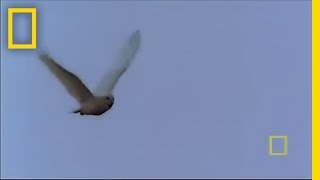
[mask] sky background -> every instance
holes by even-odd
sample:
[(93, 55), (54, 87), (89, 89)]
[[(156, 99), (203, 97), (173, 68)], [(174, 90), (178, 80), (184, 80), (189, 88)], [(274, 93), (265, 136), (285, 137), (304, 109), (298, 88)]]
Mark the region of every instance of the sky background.
[[(311, 1), (156, 1), (152, 2), (142, 1), (67, 1), (29, 1), (17, 2), (1, 1), (1, 37), (1, 163), (2, 177), (29, 178), (215, 178), (311, 178)], [(141, 48), (130, 68), (119, 81), (114, 92), (115, 103), (112, 109), (101, 116), (81, 116), (69, 112), (78, 107), (77, 102), (69, 96), (57, 79), (38, 61), (35, 50), (7, 50), (7, 7), (37, 7), (37, 46), (47, 49), (56, 61), (79, 76), (89, 88), (94, 89), (129, 34), (139, 28), (142, 37)], [(268, 139), (269, 135), (288, 135), (288, 155), (284, 157), (268, 156)], [(17, 38), (22, 40), (27, 31), (31, 31), (27, 24), (25, 29), (14, 30)]]

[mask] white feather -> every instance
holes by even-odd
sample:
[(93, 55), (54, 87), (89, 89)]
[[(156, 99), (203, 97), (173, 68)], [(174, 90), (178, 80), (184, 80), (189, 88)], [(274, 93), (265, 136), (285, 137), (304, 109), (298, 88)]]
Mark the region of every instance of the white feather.
[(106, 73), (101, 80), (98, 85), (96, 89), (94, 94), (98, 96), (105, 96), (111, 93), (122, 75), (127, 69), (132, 61), (135, 57), (138, 50), (140, 46), (141, 39), (140, 30), (139, 32), (138, 30), (131, 34), (131, 35), (122, 48), (121, 48), (116, 60), (115, 64), (112, 66), (111, 70)]

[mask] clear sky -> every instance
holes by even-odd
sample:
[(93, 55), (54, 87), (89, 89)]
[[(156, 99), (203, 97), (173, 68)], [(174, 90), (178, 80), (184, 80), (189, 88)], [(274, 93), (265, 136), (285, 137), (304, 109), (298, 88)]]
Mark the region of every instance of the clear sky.
[[(1, 56), (1, 146), (2, 177), (37, 178), (125, 178), (131, 177), (178, 178), (311, 178), (311, 1), (156, 1), (152, 2), (142, 1), (33, 1), (14, 2), (2, 1), (1, 18), (2, 27)], [(121, 79), (115, 89), (115, 103), (112, 110), (99, 117), (85, 116), (69, 113), (79, 106), (51, 73), (39, 62), (33, 50), (7, 50), (7, 7), (37, 7), (38, 47), (45, 47), (58, 62), (76, 74), (93, 90), (112, 61), (117, 51), (129, 34), (139, 28), (142, 37), (141, 48), (130, 68)], [(288, 155), (284, 157), (268, 156), (268, 135), (288, 135)], [(22, 28), (15, 31), (18, 37), (25, 32)]]

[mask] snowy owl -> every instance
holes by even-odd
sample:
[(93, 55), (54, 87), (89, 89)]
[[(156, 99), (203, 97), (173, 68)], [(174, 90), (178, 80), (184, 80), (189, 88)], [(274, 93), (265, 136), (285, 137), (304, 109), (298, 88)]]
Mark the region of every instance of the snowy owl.
[(127, 69), (134, 58), (140, 46), (141, 36), (138, 30), (131, 35), (125, 44), (122, 48), (116, 60), (116, 63), (114, 67), (111, 71), (107, 72), (98, 85), (95, 93), (92, 93), (83, 83), (76, 75), (70, 72), (57, 63), (48, 53), (43, 51), (39, 53), (39, 58), (46, 66), (57, 78), (64, 86), (68, 93), (72, 96), (78, 101), (80, 106), (81, 107), (76, 110), (72, 113), (80, 113), (80, 115), (100, 115), (109, 110), (113, 105), (114, 101), (113, 90), (118, 81), (122, 75)]

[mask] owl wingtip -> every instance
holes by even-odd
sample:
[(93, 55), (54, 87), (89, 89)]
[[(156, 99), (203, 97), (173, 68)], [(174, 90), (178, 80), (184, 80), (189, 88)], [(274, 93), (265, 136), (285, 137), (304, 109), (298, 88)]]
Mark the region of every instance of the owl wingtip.
[(141, 36), (140, 30), (138, 28), (135, 32), (134, 30), (133, 37), (140, 38)]

